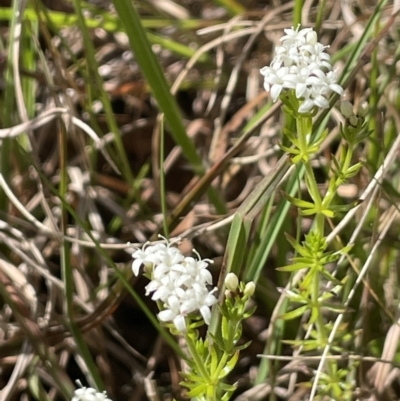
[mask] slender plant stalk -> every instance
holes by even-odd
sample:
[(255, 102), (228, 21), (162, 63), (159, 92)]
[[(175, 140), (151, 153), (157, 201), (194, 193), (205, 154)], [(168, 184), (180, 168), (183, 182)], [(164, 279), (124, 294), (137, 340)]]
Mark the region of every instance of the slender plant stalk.
[(295, 28), (302, 23), (302, 14), (303, 4), (303, 0), (294, 0), (293, 20), (293, 27)]

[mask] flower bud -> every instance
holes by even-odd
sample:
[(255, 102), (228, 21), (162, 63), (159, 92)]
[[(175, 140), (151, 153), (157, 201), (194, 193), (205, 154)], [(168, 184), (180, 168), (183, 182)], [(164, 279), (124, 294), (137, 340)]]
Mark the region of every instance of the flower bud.
[(348, 101), (347, 100), (341, 102), (340, 107), (341, 112), (345, 118), (349, 118), (354, 115), (353, 108), (352, 104)]
[(253, 281), (247, 283), (244, 290), (244, 295), (248, 297), (250, 297), (254, 294), (255, 290), (255, 285)]
[(239, 283), (238, 278), (234, 273), (230, 272), (231, 273), (228, 273), (225, 279), (225, 285), (228, 290), (232, 292), (234, 292), (237, 290), (238, 286)]
[(368, 102), (364, 101), (365, 102), (362, 102), (358, 108), (358, 114), (360, 117), (364, 117), (368, 114), (369, 108)]
[(358, 119), (359, 120), (357, 116), (354, 115), (350, 117), (349, 120), (350, 125), (354, 127), (357, 127), (358, 123)]
[(311, 31), (306, 34), (306, 41), (311, 45), (315, 45), (317, 42), (317, 33), (315, 31)]

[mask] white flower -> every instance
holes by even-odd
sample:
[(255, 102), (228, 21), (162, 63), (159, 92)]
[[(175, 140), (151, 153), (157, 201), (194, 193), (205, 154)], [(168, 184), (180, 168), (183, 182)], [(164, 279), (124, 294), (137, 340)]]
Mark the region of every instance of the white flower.
[(260, 71), (264, 78), (264, 87), (266, 91), (270, 92), (273, 102), (277, 100), (284, 90), (294, 90), (295, 95), (299, 102), (299, 107), (298, 112), (303, 113), (311, 112), (316, 107), (325, 108), (329, 107), (328, 97), (332, 91), (342, 95), (344, 91), (337, 82), (337, 77), (331, 66), (330, 57), (325, 51), (326, 47), (317, 41), (317, 33), (310, 28), (301, 29), (284, 29), (285, 35), (280, 39), (281, 45), (276, 48), (274, 57), (270, 66), (263, 67)]
[(107, 396), (106, 392), (99, 392), (96, 390), (92, 388), (81, 387), (81, 388), (76, 389), (74, 393), (74, 396), (71, 401), (111, 401)]
[(293, 28), (287, 28), (289, 29), (284, 29), (285, 35), (279, 40), (284, 43), (282, 44), (289, 47), (294, 46), (298, 46), (302, 45), (306, 43), (307, 38), (307, 36), (309, 40), (309, 36), (308, 34), (312, 32), (312, 28), (306, 28), (299, 31), (299, 29), (294, 30)]
[(174, 263), (178, 263), (184, 258), (177, 248), (171, 247), (163, 243), (148, 246), (147, 242), (141, 249), (137, 249), (132, 255), (134, 259), (132, 266), (133, 272), (136, 277), (139, 273), (139, 270), (142, 264), (146, 268), (150, 268), (156, 265), (163, 263), (170, 264)]
[(142, 249), (136, 250), (132, 255), (135, 259), (132, 265), (134, 273), (138, 274), (141, 265), (143, 264), (151, 276), (151, 281), (146, 287), (146, 295), (151, 295), (152, 299), (161, 303), (162, 309), (158, 314), (159, 320), (163, 322), (172, 322), (178, 331), (186, 331), (186, 317), (192, 314), (201, 315), (206, 325), (210, 323), (211, 314), (210, 307), (217, 302), (217, 298), (213, 295), (217, 288), (210, 291), (208, 287), (212, 284), (212, 276), (207, 267), (213, 262), (208, 259), (203, 259), (197, 254), (198, 259), (191, 257), (184, 257), (180, 251), (167, 242), (166, 244), (159, 244), (152, 246), (145, 245)]

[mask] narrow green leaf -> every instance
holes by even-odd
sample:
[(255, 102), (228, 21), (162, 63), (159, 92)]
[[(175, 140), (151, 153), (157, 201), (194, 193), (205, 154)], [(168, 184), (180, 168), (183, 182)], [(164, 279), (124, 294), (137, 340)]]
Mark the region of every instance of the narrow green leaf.
[(295, 206), (301, 208), (310, 209), (315, 207), (314, 203), (302, 200), (303, 199), (293, 197), (290, 195), (283, 192), (282, 193), (285, 198)]
[(132, 49), (134, 51), (136, 60), (141, 68), (142, 72), (150, 86), (159, 106), (163, 113), (171, 131), (171, 134), (175, 141), (181, 148), (183, 153), (191, 164), (196, 174), (203, 175), (204, 169), (201, 159), (198, 154), (194, 145), (187, 135), (178, 106), (175, 99), (171, 93), (163, 72), (152, 50), (139, 16), (131, 0), (114, 0), (113, 3), (126, 32)]
[(299, 317), (303, 315), (309, 308), (309, 306), (307, 305), (305, 305), (303, 306), (279, 316), (280, 319), (287, 320), (291, 320)]
[[(202, 383), (200, 384), (190, 390), (187, 395), (192, 398), (201, 396), (201, 395), (205, 394), (207, 389), (207, 385)], [(186, 386), (188, 385), (184, 384), (182, 384)]]
[(288, 265), (276, 268), (277, 271), (288, 272), (292, 272), (296, 271), (309, 267), (309, 264), (290, 264), (292, 265)]
[(217, 353), (217, 352), (214, 346), (211, 346), (209, 350), (211, 359), (209, 373), (211, 377), (215, 375), (214, 374), (217, 368), (219, 360)]
[(233, 369), (235, 367), (239, 357), (239, 351), (236, 351), (229, 361), (226, 364), (224, 368), (223, 368), (218, 376), (219, 379), (221, 379), (227, 376)]

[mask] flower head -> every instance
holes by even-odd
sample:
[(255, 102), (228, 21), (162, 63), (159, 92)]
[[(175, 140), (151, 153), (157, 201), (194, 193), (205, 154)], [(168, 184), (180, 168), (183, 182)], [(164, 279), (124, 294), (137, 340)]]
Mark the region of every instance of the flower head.
[(71, 401), (111, 401), (107, 396), (106, 392), (99, 392), (93, 388), (90, 388), (82, 387), (75, 390), (74, 395)]
[(209, 287), (212, 283), (212, 276), (207, 268), (212, 261), (208, 259), (203, 259), (197, 254), (198, 258), (186, 257), (176, 248), (172, 246), (173, 242), (168, 243), (166, 239), (166, 243), (149, 246), (145, 245), (142, 249), (138, 249), (131, 255), (135, 259), (132, 265), (133, 273), (138, 276), (140, 266), (144, 265), (151, 277), (151, 281), (146, 287), (146, 295), (150, 295), (153, 300), (160, 301), (162, 308), (158, 315), (161, 322), (172, 322), (177, 330), (182, 332), (186, 330), (186, 317), (191, 314), (201, 315), (205, 323), (209, 325), (211, 316), (210, 307), (216, 303), (217, 299), (214, 294), (216, 287), (210, 291)]
[(142, 264), (148, 269), (151, 269), (154, 265), (158, 265), (163, 263), (168, 265), (178, 263), (183, 259), (183, 255), (179, 251), (177, 248), (172, 247), (168, 246), (174, 243), (169, 244), (161, 243), (149, 246), (147, 242), (141, 249), (137, 249), (132, 255), (134, 259), (132, 266), (133, 271), (136, 276), (139, 274), (139, 270)]
[(270, 92), (273, 102), (277, 100), (284, 90), (294, 90), (296, 98), (300, 101), (298, 111), (300, 113), (307, 113), (312, 111), (316, 107), (325, 108), (329, 107), (328, 97), (332, 91), (342, 95), (343, 91), (342, 87), (336, 83), (337, 79), (336, 75), (332, 68), (330, 61), (330, 57), (325, 51), (326, 47), (317, 41), (317, 33), (310, 28), (298, 29), (284, 29), (285, 34), (280, 40), (282, 44), (275, 49), (275, 55), (270, 66), (263, 67), (260, 71), (264, 78), (264, 87), (266, 91)]

